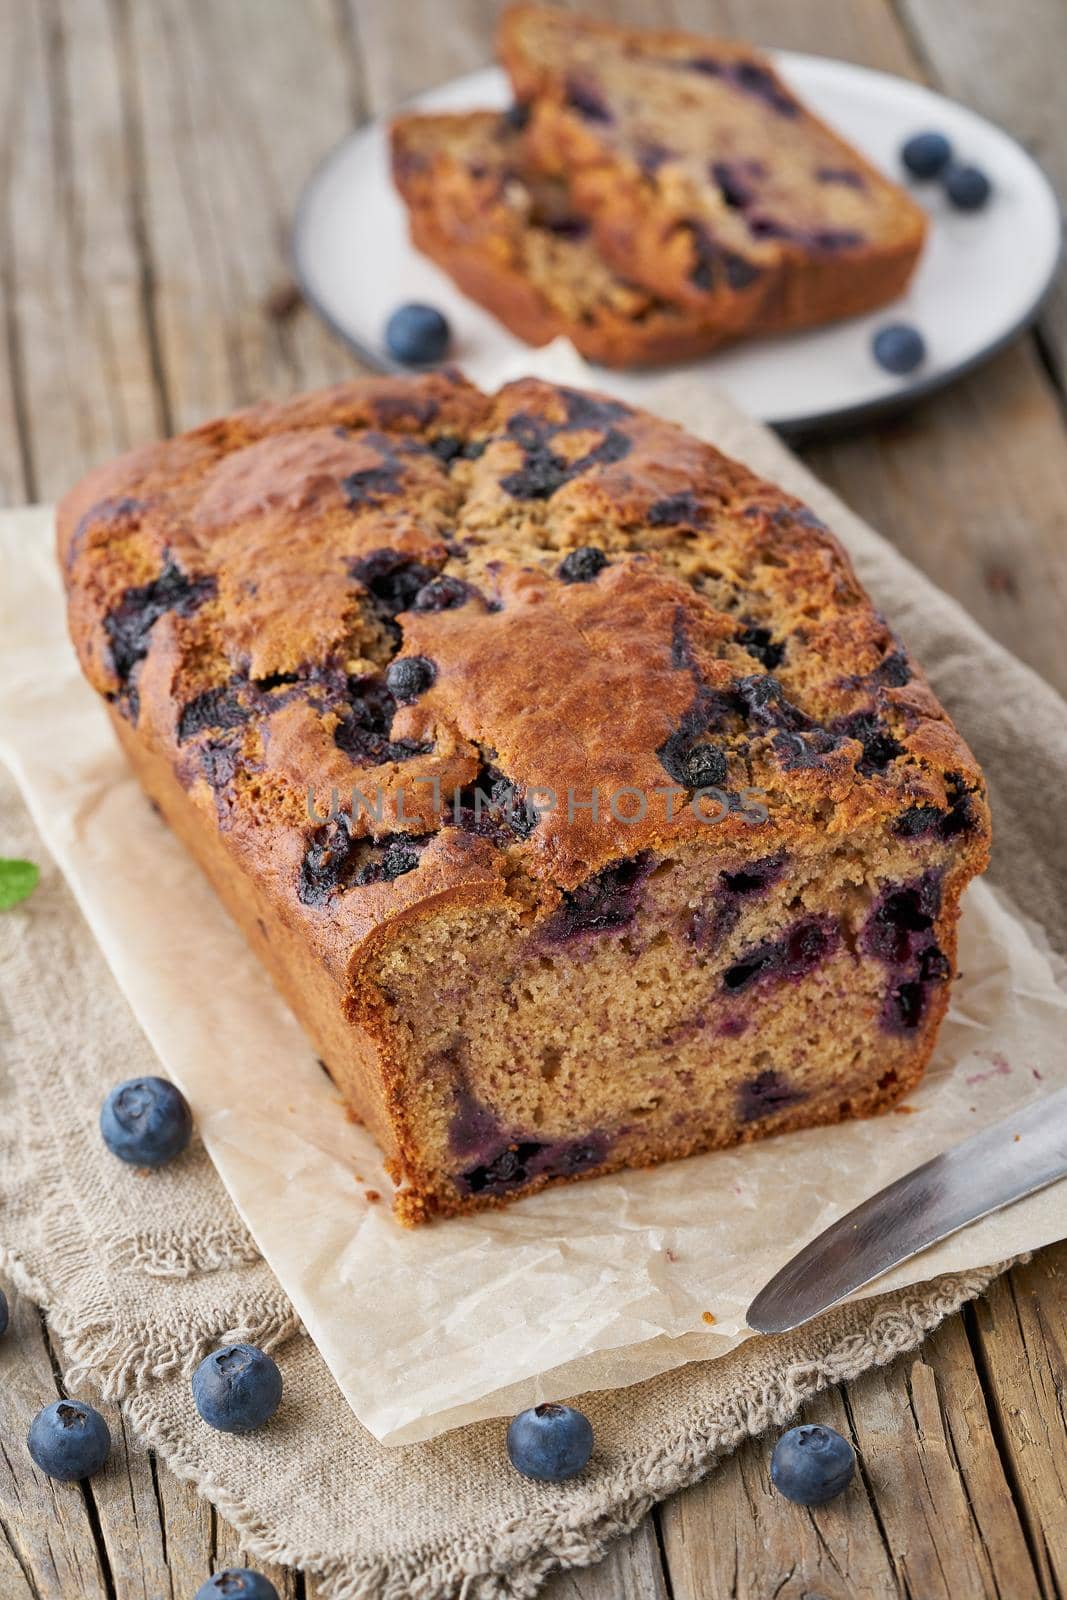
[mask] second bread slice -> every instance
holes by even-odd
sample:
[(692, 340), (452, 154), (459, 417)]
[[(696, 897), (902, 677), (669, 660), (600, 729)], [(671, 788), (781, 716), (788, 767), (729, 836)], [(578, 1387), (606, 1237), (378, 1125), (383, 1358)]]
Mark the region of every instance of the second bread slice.
[(489, 111), (471, 113), (403, 116), (392, 124), (393, 179), (408, 208), (412, 240), (418, 249), (442, 266), (462, 289), (527, 343), (538, 346), (564, 334), (587, 359), (609, 366), (624, 367), (682, 360), (706, 351), (728, 336), (721, 323), (689, 308), (675, 305), (623, 278), (604, 261), (593, 242), (589, 223), (575, 212), (564, 181), (526, 170), (521, 149), (521, 117)]
[(636, 281), (717, 321), (733, 334), (810, 326), (871, 310), (901, 294), (919, 257), (926, 226), (923, 210), (802, 105), (764, 57), (750, 47), (681, 33), (626, 29), (537, 5), (518, 4), (504, 14), (498, 49), (519, 100), (532, 106), (526, 154), (544, 172), (566, 174), (576, 208), (589, 218), (600, 253)]

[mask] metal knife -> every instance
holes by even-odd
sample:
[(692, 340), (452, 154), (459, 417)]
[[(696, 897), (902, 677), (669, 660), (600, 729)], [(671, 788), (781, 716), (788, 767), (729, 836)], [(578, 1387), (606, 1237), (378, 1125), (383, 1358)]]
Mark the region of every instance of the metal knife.
[(759, 1333), (782, 1333), (800, 1326), (908, 1258), (968, 1224), (1067, 1175), (1067, 1087), (1038, 1100), (901, 1177), (837, 1221), (804, 1248), (762, 1288), (747, 1310), (747, 1324)]

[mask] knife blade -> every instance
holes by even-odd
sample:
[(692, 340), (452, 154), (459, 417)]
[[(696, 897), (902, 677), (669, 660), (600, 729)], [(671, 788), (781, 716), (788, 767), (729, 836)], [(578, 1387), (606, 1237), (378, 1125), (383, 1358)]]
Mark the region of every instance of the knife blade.
[(911, 1171), (859, 1205), (810, 1242), (775, 1275), (752, 1301), (747, 1313), (748, 1326), (758, 1333), (786, 1333), (810, 1320), (913, 1255), (973, 1222), (1067, 1175), (1067, 1088), (1042, 1098)]

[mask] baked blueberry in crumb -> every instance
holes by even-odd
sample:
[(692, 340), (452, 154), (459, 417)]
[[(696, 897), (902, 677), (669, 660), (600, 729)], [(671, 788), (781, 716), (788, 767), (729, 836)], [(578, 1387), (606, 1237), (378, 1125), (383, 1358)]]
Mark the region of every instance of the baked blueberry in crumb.
[(397, 707), (397, 701), (385, 680), (374, 677), (348, 679), (348, 698), (337, 706), (339, 720), (333, 732), (334, 744), (358, 765), (374, 766), (387, 762), (405, 761), (417, 755), (428, 753), (432, 746), (407, 739), (395, 740), (391, 738), (392, 721)]
[(398, 834), (393, 836), (382, 846), (375, 846), (373, 855), (361, 864), (354, 876), (354, 883), (359, 886), (377, 883), (389, 882), (416, 869), (419, 865), (421, 848), (427, 843), (426, 837)]
[(565, 86), (566, 104), (587, 121), (609, 124), (614, 120), (603, 98), (590, 77), (573, 74), (567, 78)]
[(584, 1414), (570, 1407), (557, 1404), (543, 1404), (518, 1414), (508, 1427), (507, 1448), (510, 1461), (517, 1471), (526, 1476), (540, 1481), (559, 1482), (574, 1476), (585, 1467), (592, 1453), (594, 1440), (592, 1427)]
[(239, 727), (250, 719), (251, 711), (240, 703), (235, 686), (229, 684), (202, 692), (183, 707), (179, 717), (177, 734), (178, 742), (182, 743), (207, 729), (227, 729)]
[(421, 588), (435, 576), (431, 568), (394, 549), (380, 548), (352, 561), (348, 569), (370, 594), (380, 614), (389, 620), (410, 608)]
[(110, 1434), (104, 1418), (92, 1406), (76, 1400), (60, 1399), (42, 1408), (33, 1419), (27, 1437), (27, 1446), (30, 1456), (41, 1471), (59, 1482), (75, 1482), (91, 1477), (105, 1465), (111, 1448)]
[(2, 1337), (6, 1331), (9, 1324), (9, 1308), (7, 1299), (2, 1289), (0, 1289), (0, 1337)]
[(235, 1434), (244, 1434), (260, 1428), (274, 1415), (281, 1401), (283, 1382), (279, 1367), (267, 1353), (248, 1343), (234, 1343), (213, 1352), (202, 1360), (192, 1377), (192, 1393), (195, 1406), (203, 1420), (218, 1431)]
[(401, 657), (391, 662), (385, 673), (385, 684), (398, 704), (406, 704), (414, 700), (432, 686), (436, 677), (436, 669), (431, 661), (422, 656)]
[(696, 744), (688, 753), (683, 763), (686, 786), (694, 790), (701, 790), (721, 787), (725, 783), (728, 773), (727, 759), (722, 750), (710, 744)]
[(352, 838), (344, 820), (336, 819), (317, 829), (311, 838), (301, 864), (297, 889), (298, 898), (302, 904), (312, 907), (324, 906), (332, 894), (345, 887), (355, 870), (356, 843)]
[[(480, 1125), (484, 1142), (481, 1152), (482, 1159), (457, 1175), (456, 1182), (463, 1194), (503, 1195), (541, 1177), (558, 1178), (576, 1177), (601, 1164), (606, 1158), (607, 1142), (603, 1135), (594, 1133), (583, 1139), (546, 1141), (518, 1137), (507, 1139), (501, 1135), (490, 1112), (480, 1107), (481, 1124), (468, 1124), (468, 1136)], [(453, 1122), (450, 1132), (450, 1139), (457, 1150), (457, 1124)], [(475, 1153), (468, 1142), (464, 1153)]]
[(548, 942), (559, 943), (582, 934), (611, 932), (628, 926), (635, 918), (645, 882), (654, 865), (650, 853), (642, 852), (632, 857), (605, 868), (563, 895), (561, 904), (542, 927), (542, 937)]
[(558, 575), (563, 582), (570, 584), (591, 582), (607, 564), (607, 558), (602, 550), (593, 546), (583, 546), (572, 551), (563, 559), (558, 569)]
[(246, 1568), (228, 1568), (216, 1573), (202, 1585), (193, 1600), (280, 1600), (275, 1586), (262, 1574)]
[(751, 655), (762, 663), (771, 672), (780, 665), (785, 653), (785, 646), (783, 642), (775, 640), (769, 629), (755, 624), (744, 627), (738, 638), (738, 643)]
[(434, 613), (462, 606), (477, 592), (462, 579), (449, 575), (443, 575), (432, 579), (419, 589), (412, 600), (411, 609), (420, 613)]
[(419, 303), (408, 303), (396, 309), (388, 319), (385, 331), (385, 340), (388, 351), (396, 360), (406, 365), (419, 366), (429, 365), (444, 360), (452, 337), (447, 319), (436, 307)]
[(811, 916), (796, 923), (777, 939), (767, 941), (749, 950), (724, 973), (723, 982), (725, 990), (735, 992), (755, 982), (770, 979), (777, 981), (799, 980), (834, 953), (839, 941), (839, 930), (836, 923), (828, 917)]
[(791, 1429), (780, 1438), (774, 1449), (771, 1464), (771, 1480), (781, 1494), (794, 1503), (805, 1506), (821, 1505), (840, 1495), (848, 1486), (854, 1474), (856, 1458), (851, 1445), (835, 1430), (819, 1425), (801, 1425)]
[(651, 526), (667, 526), (682, 525), (694, 527), (700, 527), (705, 519), (705, 511), (701, 504), (691, 492), (686, 491), (660, 498), (650, 505), (647, 515), (647, 520)]
[(100, 1131), (108, 1149), (126, 1163), (144, 1167), (158, 1167), (173, 1159), (188, 1146), (193, 1126), (191, 1110), (185, 1098), (175, 1085), (157, 1076), (146, 1076), (125, 1081), (112, 1089), (104, 1101), (100, 1112)]
[(769, 1116), (800, 1102), (805, 1098), (803, 1091), (789, 1084), (782, 1074), (774, 1070), (764, 1070), (742, 1085), (739, 1092), (738, 1116), (741, 1121), (747, 1123)]
[(165, 613), (172, 612), (181, 617), (188, 617), (218, 593), (215, 577), (188, 578), (172, 560), (168, 560), (159, 577), (144, 585), (130, 588), (124, 592), (117, 607), (104, 617), (103, 626), (109, 641), (114, 670), (120, 682), (120, 698), (125, 692), (131, 717), (136, 720), (138, 705), (136, 691), (129, 687), (135, 671), (148, 653), (150, 630)]

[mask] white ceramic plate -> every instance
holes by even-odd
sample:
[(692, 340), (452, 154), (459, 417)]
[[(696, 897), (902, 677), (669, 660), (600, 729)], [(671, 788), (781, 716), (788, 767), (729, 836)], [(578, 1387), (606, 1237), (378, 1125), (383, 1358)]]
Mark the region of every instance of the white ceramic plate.
[[(966, 214), (952, 210), (936, 183), (914, 185), (914, 194), (933, 216), (933, 228), (909, 293), (889, 309), (812, 332), (752, 341), (703, 358), (694, 364), (749, 414), (788, 431), (836, 423), (896, 407), (955, 378), (997, 350), (1032, 319), (1056, 271), (1062, 235), (1058, 200), (1042, 171), (1020, 145), (987, 120), (918, 84), (840, 61), (782, 52), (774, 60), (791, 86), (884, 171), (900, 175), (899, 146), (913, 132), (937, 128), (949, 137), (959, 158), (983, 167), (994, 184), (994, 196), (982, 212)], [(404, 301), (429, 301), (446, 313), (455, 335), (452, 356), (474, 381), (494, 386), (497, 372), (525, 347), (409, 244), (404, 210), (391, 185), (385, 123), (375, 121), (347, 136), (313, 175), (300, 201), (294, 228), (294, 263), (304, 294), (330, 325), (368, 362), (386, 369), (396, 368), (384, 349), (383, 330), (389, 313)], [(413, 109), (452, 110), (506, 106), (510, 96), (503, 71), (489, 67), (444, 85), (412, 102)], [(922, 329), (928, 358), (915, 374), (903, 379), (880, 370), (870, 351), (872, 333), (888, 320), (908, 320)], [(597, 369), (600, 387), (641, 404), (648, 376)]]

